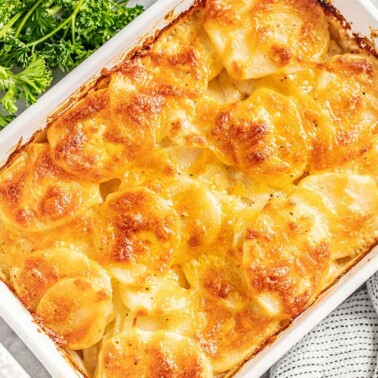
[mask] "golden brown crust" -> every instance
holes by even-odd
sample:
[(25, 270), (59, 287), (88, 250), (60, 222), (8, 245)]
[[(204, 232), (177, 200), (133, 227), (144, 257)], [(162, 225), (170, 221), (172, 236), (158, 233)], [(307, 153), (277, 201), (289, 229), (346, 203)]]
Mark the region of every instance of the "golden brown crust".
[(93, 345), (102, 338), (107, 320), (111, 307), (111, 287), (110, 280), (105, 270), (82, 254), (68, 249), (57, 248), (48, 250), (34, 252), (25, 257), (22, 266), (12, 269), (11, 281), (21, 301), (30, 309), (35, 312), (44, 323), (63, 338), (64, 343), (71, 349), (82, 349)]
[(352, 27), (352, 23), (347, 21), (341, 13), (332, 3), (327, 0), (317, 0), (322, 7), (324, 11), (327, 16), (330, 27), (336, 27), (340, 42), (346, 43), (351, 51), (355, 51), (356, 50), (360, 52), (367, 53), (378, 58), (378, 51), (374, 39), (374, 32), (370, 37), (359, 34), (354, 32)]
[[(174, 333), (160, 332), (151, 333), (138, 331), (137, 329), (132, 329), (127, 332), (122, 333), (115, 337), (106, 341), (100, 355), (99, 369), (97, 373), (97, 377), (102, 378), (133, 377), (137, 376), (160, 378), (197, 378), (212, 377), (210, 364), (200, 350), (192, 340)], [(119, 362), (124, 360), (124, 364)]]
[(102, 265), (107, 266), (119, 280), (134, 286), (152, 279), (165, 273), (172, 263), (173, 257), (180, 239), (180, 229), (176, 212), (163, 200), (147, 189), (138, 189), (122, 192), (109, 196), (102, 208), (98, 225), (95, 231), (96, 244), (96, 252), (94, 256)]
[(244, 251), (243, 263), (245, 267), (248, 281), (253, 295), (258, 297), (265, 294), (273, 297), (272, 302), (278, 297), (278, 313), (293, 317), (301, 313), (309, 301), (316, 293), (328, 271), (331, 262), (330, 241), (327, 236), (328, 230), (323, 226), (321, 216), (316, 212), (291, 200), (272, 200), (265, 208), (252, 227), (247, 230)]
[(256, 91), (248, 100), (219, 109), (212, 124), (210, 124), (210, 131), (208, 135), (209, 144), (215, 147), (214, 151), (221, 160), (227, 164), (235, 166), (242, 171), (261, 181), (274, 186), (284, 186), (294, 181), (302, 175), (307, 165), (308, 153), (309, 148), (296, 104), (291, 99), (274, 92), (261, 89)]
[[(313, 160), (311, 164), (316, 171), (344, 164), (360, 155), (370, 143), (371, 137), (377, 133), (376, 126), (378, 113), (377, 90), (377, 78), (376, 63), (365, 56), (344, 54), (345, 55), (333, 57), (320, 73), (318, 85), (313, 94), (313, 98), (322, 109), (327, 121), (327, 128), (319, 130), (318, 137), (314, 144)], [(334, 96), (328, 95), (331, 90)]]
[[(127, 135), (119, 129), (116, 122), (112, 122), (110, 106), (109, 90), (105, 89), (91, 94), (68, 111), (51, 126), (48, 131), (48, 138), (55, 163), (71, 173), (80, 177), (84, 176), (93, 181), (102, 182), (116, 177), (118, 172), (135, 159), (136, 155), (141, 149), (140, 133), (136, 132), (132, 135)], [(148, 145), (148, 141), (144, 137), (142, 140)]]
[(0, 180), (0, 201), (2, 208), (0, 217), (3, 222), (23, 231), (32, 232), (55, 228), (60, 225), (68, 222), (85, 210), (101, 201), (98, 186), (84, 180), (77, 179), (56, 166), (50, 154), (48, 145), (35, 143), (31, 145), (19, 155), (3, 173)]
[[(323, 61), (328, 48), (329, 40), (327, 25), (323, 11), (316, 0), (302, 0), (298, 1), (286, 0), (261, 0), (250, 2), (243, 0), (231, 2), (224, 0), (207, 1), (207, 12), (205, 27), (217, 50), (230, 76), (236, 79), (248, 79), (262, 77), (273, 73), (293, 63), (298, 59), (305, 61)], [(280, 27), (285, 24), (285, 28)]]

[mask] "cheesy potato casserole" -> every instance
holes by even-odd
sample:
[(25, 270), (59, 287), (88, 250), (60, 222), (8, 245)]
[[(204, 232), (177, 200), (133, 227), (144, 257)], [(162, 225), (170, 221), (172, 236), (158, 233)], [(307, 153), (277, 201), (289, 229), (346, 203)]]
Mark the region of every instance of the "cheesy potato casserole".
[(0, 276), (59, 345), (73, 354), (80, 369), (89, 377), (203, 378), (229, 376), (270, 341), (340, 276), (374, 246), (378, 239), (378, 65), (375, 55), (362, 49), (342, 31), (331, 5), (319, 0), (209, 0), (199, 2), (166, 29), (150, 44), (128, 56), (118, 67), (106, 72), (86, 95), (53, 120), (46, 131), (14, 154), (0, 173)]

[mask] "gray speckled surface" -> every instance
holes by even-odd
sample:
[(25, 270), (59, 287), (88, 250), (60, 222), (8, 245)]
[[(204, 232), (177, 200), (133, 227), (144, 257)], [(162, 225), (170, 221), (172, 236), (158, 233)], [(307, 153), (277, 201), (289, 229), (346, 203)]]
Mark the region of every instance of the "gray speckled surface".
[[(4, 321), (0, 317), (0, 341), (11, 354), (28, 373), (32, 378), (47, 378), (51, 376), (47, 372), (42, 365), (22, 342), (12, 330), (8, 327)], [(6, 378), (19, 378), (17, 377), (9, 377)], [(0, 371), (0, 377), (2, 378)]]

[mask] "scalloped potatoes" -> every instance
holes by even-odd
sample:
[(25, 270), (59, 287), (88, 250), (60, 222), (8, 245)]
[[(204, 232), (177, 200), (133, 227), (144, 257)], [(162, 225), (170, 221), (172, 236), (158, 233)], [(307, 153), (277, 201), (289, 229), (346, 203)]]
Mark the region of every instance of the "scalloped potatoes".
[(78, 351), (87, 374), (96, 378), (119, 377), (227, 377), (289, 323), (378, 241), (378, 124), (377, 61), (360, 50), (358, 55), (347, 53), (329, 31), (329, 17), (316, 0), (208, 0), (198, 4), (161, 33), (154, 43), (107, 73), (103, 81), (50, 125), (45, 143), (32, 143), (17, 153), (0, 172), (0, 275), (12, 288), (25, 305), (69, 349)]

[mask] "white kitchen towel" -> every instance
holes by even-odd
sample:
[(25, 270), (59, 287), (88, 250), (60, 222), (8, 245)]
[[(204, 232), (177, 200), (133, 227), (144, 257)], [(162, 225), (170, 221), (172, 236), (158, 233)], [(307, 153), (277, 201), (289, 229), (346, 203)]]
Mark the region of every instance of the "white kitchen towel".
[(352, 296), (325, 319), (285, 355), (270, 371), (270, 378), (373, 378), (378, 378), (377, 358), (378, 354), (378, 272), (367, 283), (367, 285)]

